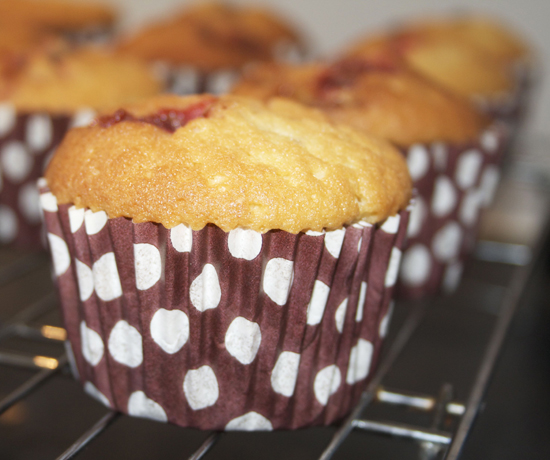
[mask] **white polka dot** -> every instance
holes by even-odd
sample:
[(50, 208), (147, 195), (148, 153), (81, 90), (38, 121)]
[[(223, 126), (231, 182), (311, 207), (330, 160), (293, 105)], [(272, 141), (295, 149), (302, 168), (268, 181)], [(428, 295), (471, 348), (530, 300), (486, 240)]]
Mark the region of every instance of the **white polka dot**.
[(496, 190), (498, 186), (500, 177), (500, 173), (498, 167), (493, 165), (487, 166), (482, 175), (479, 188), (481, 192), (482, 196), (482, 205), (487, 208), (493, 201)]
[(381, 338), (385, 338), (387, 334), (389, 328), (389, 324), (392, 316), (393, 315), (394, 305), (394, 301), (391, 301), (388, 310), (382, 319), (379, 326), (379, 335)]
[(272, 258), (266, 265), (263, 277), (263, 289), (266, 294), (272, 301), (281, 306), (287, 302), (293, 280), (293, 269), (294, 263), (292, 261), (281, 258)]
[(252, 260), (257, 257), (261, 250), (262, 246), (262, 235), (256, 231), (237, 228), (237, 229), (230, 231), (228, 238), (228, 247), (230, 252), (233, 257), (248, 260)]
[(358, 242), (357, 247), (358, 254), (360, 252), (362, 244), (362, 237), (361, 237)]
[(400, 279), (405, 285), (412, 286), (420, 286), (428, 280), (431, 270), (431, 259), (429, 250), (423, 244), (416, 244), (405, 251), (403, 258), (400, 274)]
[(138, 290), (146, 290), (152, 287), (160, 280), (162, 273), (162, 265), (160, 252), (156, 247), (150, 244), (134, 244), (134, 262), (136, 282), (136, 286)]
[(17, 234), (18, 230), (18, 224), (16, 214), (8, 207), (4, 205), (0, 205), (0, 242), (5, 243), (9, 243), (14, 240)]
[(74, 233), (79, 230), (82, 225), (84, 221), (85, 209), (83, 208), (76, 208), (75, 206), (71, 206), (68, 211), (69, 220), (71, 232)]
[(293, 396), (297, 379), (300, 361), (300, 354), (288, 351), (284, 351), (279, 356), (271, 374), (271, 386), (275, 392), (284, 396), (289, 397)]
[(419, 235), (422, 229), (427, 213), (426, 205), (424, 201), (421, 197), (416, 197), (415, 202), (410, 214), (408, 226), (407, 231), (407, 235), (410, 239)]
[(486, 130), (482, 135), (480, 139), (480, 143), (483, 149), (489, 153), (495, 153), (499, 146), (499, 137), (496, 132), (490, 130)]
[(330, 288), (326, 284), (319, 280), (315, 280), (314, 286), (309, 304), (307, 310), (307, 324), (311, 325), (315, 325), (320, 323), (323, 317), (324, 312), (330, 291)]
[(334, 258), (338, 258), (342, 247), (346, 231), (344, 227), (342, 229), (326, 232), (324, 242), (325, 246), (328, 251)]
[(381, 227), (382, 230), (387, 233), (391, 234), (395, 234), (398, 232), (399, 228), (400, 221), (401, 217), (398, 213), (397, 215), (388, 217), (384, 223)]
[(183, 385), (183, 390), (190, 407), (194, 410), (200, 410), (215, 404), (219, 396), (218, 382), (214, 372), (211, 367), (205, 365), (197, 369), (188, 371), (185, 377)]
[(3, 177), (1, 165), (0, 163), (0, 191), (2, 190), (3, 186)]
[(87, 325), (83, 320), (80, 324), (80, 330), (82, 354), (85, 359), (90, 365), (95, 366), (101, 361), (104, 353), (104, 345), (100, 335), (95, 331), (87, 327)]
[(324, 235), (324, 232), (321, 232), (309, 230), (304, 233), (309, 236), (313, 236), (315, 237)]
[(432, 146), (432, 151), (434, 162), (435, 171), (440, 172), (446, 169), (448, 153), (447, 146), (442, 143), (433, 143)]
[(252, 411), (247, 413), (242, 416), (232, 419), (225, 427), (225, 431), (272, 431), (273, 429), (271, 422), (267, 418), (256, 412)]
[(396, 247), (393, 247), (390, 256), (388, 267), (386, 272), (385, 281), (385, 287), (389, 287), (394, 286), (397, 279), (402, 253), (400, 249)]
[(167, 422), (167, 416), (163, 408), (157, 403), (151, 399), (148, 398), (143, 391), (135, 391), (130, 396), (128, 402), (128, 414), (137, 417), (150, 419), (163, 422)]
[(21, 187), (19, 191), (19, 196), (18, 198), (20, 210), (29, 223), (37, 223), (41, 221), (41, 214), (40, 199), (38, 191), (34, 183), (28, 183)]
[(141, 364), (143, 360), (142, 337), (136, 328), (130, 325), (124, 320), (119, 320), (113, 328), (109, 336), (108, 343), (108, 348), (113, 359), (120, 363), (132, 368), (136, 368)]
[(206, 88), (206, 92), (213, 94), (222, 94), (228, 92), (233, 84), (237, 80), (237, 75), (234, 71), (228, 70), (222, 70), (216, 72), (210, 73), (207, 77)]
[(449, 222), (437, 232), (432, 241), (432, 249), (435, 257), (444, 262), (449, 261), (458, 255), (462, 241), (462, 231), (458, 223), (454, 222)]
[(48, 232), (48, 237), (50, 249), (53, 261), (54, 271), (57, 277), (62, 275), (66, 272), (70, 265), (70, 254), (67, 245), (63, 239), (58, 236)]
[(111, 252), (105, 254), (93, 264), (92, 269), (93, 273), (95, 290), (99, 298), (104, 301), (110, 301), (122, 296), (122, 289), (116, 263), (115, 254)]
[(78, 111), (73, 117), (70, 124), (71, 128), (87, 126), (92, 122), (96, 115), (95, 111), (91, 109), (82, 109)]
[(94, 289), (94, 285), (92, 269), (78, 259), (75, 259), (76, 264), (75, 264), (78, 283), (80, 300), (84, 302), (89, 299), (92, 294)]
[(466, 190), (474, 185), (477, 179), (483, 160), (482, 153), (475, 149), (471, 149), (461, 154), (457, 162), (455, 174), (455, 178), (458, 185), (462, 190)]
[(206, 264), (201, 273), (191, 284), (190, 289), (190, 298), (191, 302), (196, 309), (202, 312), (208, 309), (212, 309), (217, 307), (221, 299), (221, 287), (220, 287), (218, 275), (213, 265), (209, 264)]
[(411, 177), (413, 181), (417, 181), (425, 176), (429, 168), (429, 155), (425, 147), (419, 144), (414, 144), (416, 145), (411, 146), (407, 153), (407, 161), (408, 167)]
[(52, 134), (53, 126), (50, 117), (46, 114), (36, 114), (30, 116), (27, 121), (26, 130), (26, 140), (31, 150), (37, 151), (41, 151), (49, 147), (52, 141)]
[(339, 333), (342, 333), (345, 320), (346, 310), (347, 310), (348, 298), (345, 298), (340, 304), (337, 309), (335, 313), (335, 324), (337, 329)]
[(89, 235), (94, 235), (100, 232), (103, 228), (107, 222), (108, 218), (107, 214), (103, 211), (94, 212), (90, 210), (86, 210), (84, 218), (85, 222), (86, 233)]
[(261, 343), (261, 331), (259, 325), (242, 317), (237, 317), (231, 323), (225, 335), (225, 347), (230, 354), (243, 364), (250, 364), (255, 358)]
[(369, 228), (367, 227), (372, 227), (373, 225), (365, 221), (358, 221), (352, 225), (352, 227), (360, 229)]
[(439, 176), (436, 180), (434, 188), (431, 207), (432, 207), (432, 211), (436, 217), (443, 217), (451, 213), (455, 208), (457, 201), (457, 193), (451, 180), (445, 176)]
[(359, 339), (357, 345), (352, 348), (351, 350), (347, 374), (346, 377), (346, 382), (351, 385), (356, 383), (364, 379), (368, 376), (374, 348), (371, 342), (363, 339)]
[(37, 180), (37, 187), (41, 190), (47, 187), (48, 185), (48, 183), (46, 179), (42, 177)]
[(329, 365), (317, 373), (314, 382), (314, 393), (318, 402), (324, 406), (328, 403), (328, 398), (337, 391), (341, 383), (341, 374), (339, 368), (335, 365)]
[(0, 136), (4, 136), (10, 132), (11, 132), (15, 125), (16, 119), (16, 115), (15, 108), (12, 104), (8, 103), (0, 103)]
[(110, 402), (106, 396), (101, 392), (97, 389), (97, 388), (92, 382), (88, 381), (86, 381), (84, 385), (84, 391), (105, 406), (110, 408), (111, 406)]
[(199, 80), (199, 76), (196, 69), (192, 67), (188, 66), (183, 66), (176, 69), (172, 74), (173, 81), (172, 83), (171, 92), (181, 95), (196, 93), (198, 88)]
[(24, 144), (18, 141), (12, 141), (5, 143), (0, 153), (0, 162), (4, 173), (7, 178), (14, 183), (19, 183), (25, 179), (30, 172), (33, 165), (33, 161)]
[(466, 226), (471, 226), (475, 224), (478, 220), (479, 211), (482, 203), (482, 193), (478, 190), (471, 190), (466, 192), (463, 198), (459, 211), (459, 217), (461, 222)]
[(359, 296), (356, 313), (355, 319), (356, 323), (362, 321), (367, 291), (368, 286), (367, 282), (363, 281), (362, 280), (360, 287), (360, 291)]
[(150, 331), (152, 338), (166, 353), (173, 354), (177, 352), (187, 343), (189, 336), (189, 323), (188, 316), (183, 311), (177, 310), (167, 310), (161, 308), (154, 314), (150, 324)]
[(176, 251), (181, 252), (191, 252), (192, 246), (192, 229), (183, 224), (178, 225), (170, 230), (170, 236), (171, 242)]
[(40, 196), (40, 204), (43, 210), (49, 212), (57, 212), (58, 210), (57, 200), (55, 196), (50, 192), (45, 192), (47, 193), (42, 193)]
[(451, 293), (455, 291), (458, 287), (462, 276), (463, 266), (461, 262), (455, 262), (448, 265), (445, 270), (442, 283), (443, 289), (446, 293)]

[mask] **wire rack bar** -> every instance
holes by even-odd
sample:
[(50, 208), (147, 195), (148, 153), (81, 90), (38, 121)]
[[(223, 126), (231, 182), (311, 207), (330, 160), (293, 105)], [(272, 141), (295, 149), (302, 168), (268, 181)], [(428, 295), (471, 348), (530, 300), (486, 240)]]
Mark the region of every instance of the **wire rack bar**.
[(67, 358), (65, 354), (57, 359), (58, 363), (57, 367), (53, 369), (44, 369), (36, 374), (9, 394), (4, 399), (0, 400), (0, 415), (21, 399), (38, 388), (42, 384), (57, 373), (67, 362)]
[(201, 445), (189, 458), (189, 460), (199, 460), (203, 458), (205, 454), (209, 451), (220, 438), (222, 433), (218, 432), (214, 432), (209, 435)]
[(357, 428), (362, 430), (399, 437), (404, 438), (441, 444), (450, 444), (452, 437), (452, 433), (431, 429), (422, 429), (415, 426), (393, 422), (389, 423), (360, 419), (353, 420), (353, 428)]
[(466, 404), (466, 410), (457, 428), (453, 441), (445, 458), (447, 460), (456, 460), (459, 456), (476, 417), (495, 365), (514, 314), (530, 278), (533, 273), (550, 233), (550, 221), (547, 219), (535, 248), (532, 252), (534, 256), (527, 265), (518, 268), (516, 275), (513, 279), (504, 298), (503, 305), (487, 346), (471, 392)]
[(352, 412), (332, 437), (331, 441), (319, 458), (319, 460), (329, 460), (334, 454), (340, 445), (354, 428), (356, 421), (365, 408), (371, 403), (374, 398), (375, 392), (380, 385), (383, 378), (388, 372), (393, 364), (416, 329), (431, 302), (426, 302), (415, 304), (401, 329), (390, 347), (385, 359), (381, 362), (378, 370), (362, 395), (360, 401)]
[(67, 460), (73, 458), (95, 438), (108, 428), (107, 427), (117, 419), (120, 414), (113, 411), (109, 411), (88, 430), (73, 444), (62, 454), (56, 460)]
[[(391, 390), (381, 386), (376, 392), (376, 398), (377, 402), (395, 405), (401, 405), (424, 411), (430, 411), (434, 410), (437, 401), (434, 397), (422, 394), (398, 390)], [(450, 401), (445, 406), (445, 410), (448, 415), (461, 415), (465, 412), (465, 407), (462, 403), (455, 401)]]

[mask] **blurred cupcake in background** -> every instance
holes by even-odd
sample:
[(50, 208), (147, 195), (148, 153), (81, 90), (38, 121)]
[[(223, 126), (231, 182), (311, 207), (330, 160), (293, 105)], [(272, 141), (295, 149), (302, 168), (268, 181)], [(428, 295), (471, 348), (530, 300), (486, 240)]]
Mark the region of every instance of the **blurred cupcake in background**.
[(206, 92), (219, 94), (226, 91), (244, 66), (252, 62), (296, 59), (304, 53), (304, 43), (299, 33), (291, 26), (271, 13), (256, 7), (239, 7), (216, 3), (202, 3), (188, 8), (179, 15), (146, 27), (132, 36), (122, 38), (119, 45), (120, 52), (156, 63), (168, 80), (172, 92), (183, 94)]
[(123, 58), (108, 51), (95, 48), (72, 49), (59, 40), (55, 39), (42, 46), (26, 50), (4, 47), (1, 51), (0, 71), (0, 243), (12, 243), (25, 248), (39, 248), (41, 244), (39, 234), (41, 215), (35, 183), (41, 175), (52, 152), (70, 126), (88, 122), (98, 111), (122, 104), (133, 102), (160, 92), (162, 87), (149, 67), (140, 61), (127, 57)]
[(524, 116), (528, 99), (528, 94), (534, 80), (534, 60), (532, 52), (526, 42), (516, 33), (495, 20), (477, 16), (465, 15), (402, 24), (384, 35), (368, 37), (347, 49), (343, 54), (356, 57), (367, 56), (375, 49), (386, 49), (387, 53), (396, 55), (418, 72), (459, 94), (470, 99), (482, 110), (491, 116), (506, 122), (514, 131)]
[(386, 53), (371, 53), (368, 58), (351, 58), (328, 64), (317, 63), (299, 66), (281, 65), (261, 65), (249, 70), (233, 89), (233, 93), (267, 99), (276, 96), (284, 96), (323, 110), (332, 120), (350, 125), (366, 133), (380, 137), (397, 145), (406, 157), (417, 194), (408, 229), (408, 248), (404, 253), (399, 292), (402, 297), (418, 297), (438, 293), (443, 285), (449, 290), (454, 289), (459, 281), (463, 264), (474, 243), (480, 209), (488, 204), (498, 179), (498, 171), (495, 167), (505, 136), (500, 127), (491, 125), (490, 119), (482, 114), (468, 101), (415, 72), (399, 59), (394, 59)]
[(328, 425), (343, 418), (355, 405), (374, 371), (391, 312), (390, 303), (397, 275), (407, 221), (411, 184), (404, 159), (394, 147), (343, 125), (331, 124), (322, 113), (288, 100), (274, 99), (267, 102), (236, 96), (186, 96), (164, 95), (99, 118), (89, 126), (70, 130), (47, 169), (41, 195), (65, 324), (83, 388), (107, 406), (130, 415), (202, 429), (253, 430), (293, 429), (314, 425)]
[(0, 0), (0, 23), (1, 27), (12, 24), (45, 32), (59, 34), (70, 41), (79, 43), (106, 39), (112, 33), (116, 18), (115, 10), (105, 3), (89, 1), (53, 0)]

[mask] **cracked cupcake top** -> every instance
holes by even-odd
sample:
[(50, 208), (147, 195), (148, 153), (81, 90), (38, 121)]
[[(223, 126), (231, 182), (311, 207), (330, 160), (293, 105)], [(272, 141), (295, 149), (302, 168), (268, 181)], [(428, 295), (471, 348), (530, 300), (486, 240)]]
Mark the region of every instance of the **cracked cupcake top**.
[(359, 130), (385, 139), (401, 146), (438, 141), (461, 143), (476, 138), (488, 122), (467, 100), (450, 92), (411, 70), (402, 61), (387, 54), (373, 52), (367, 57), (348, 58), (331, 64), (286, 65), (282, 64), (264, 64), (247, 71), (231, 91), (236, 94), (266, 99), (276, 96), (289, 97), (309, 106), (318, 107), (334, 121), (348, 124)]
[(138, 105), (98, 118), (91, 126), (71, 130), (55, 153), (46, 173), (49, 187), (60, 203), (70, 203), (96, 211), (103, 210), (112, 218), (121, 216), (132, 218), (134, 222), (156, 222), (170, 228), (182, 223), (196, 230), (213, 223), (225, 231), (241, 227), (263, 232), (278, 229), (290, 232), (331, 230), (360, 221), (379, 223), (404, 208), (410, 199), (411, 183), (406, 164), (401, 154), (385, 142), (368, 137), (348, 127), (331, 124), (322, 113), (284, 99), (274, 99), (266, 103), (244, 97), (203, 95), (184, 97), (162, 95)]
[(47, 46), (32, 49), (18, 55), (18, 59), (0, 60), (0, 98), (9, 101), (20, 111), (45, 111), (58, 114), (71, 114), (82, 108), (91, 108), (97, 110), (106, 110), (125, 104), (133, 103), (150, 96), (157, 94), (162, 90), (162, 86), (148, 65), (134, 58), (118, 56), (105, 49), (91, 48), (72, 49), (63, 43), (55, 42)]
[(214, 2), (195, 5), (188, 8), (175, 18), (149, 26), (132, 37), (128, 37), (119, 44), (120, 52), (149, 60), (163, 60), (175, 65), (192, 65), (206, 72), (224, 68), (235, 69), (253, 61), (269, 61), (274, 60), (278, 44), (293, 44), (300, 45), (301, 39), (295, 31), (281, 20), (267, 11), (252, 7), (237, 7)]

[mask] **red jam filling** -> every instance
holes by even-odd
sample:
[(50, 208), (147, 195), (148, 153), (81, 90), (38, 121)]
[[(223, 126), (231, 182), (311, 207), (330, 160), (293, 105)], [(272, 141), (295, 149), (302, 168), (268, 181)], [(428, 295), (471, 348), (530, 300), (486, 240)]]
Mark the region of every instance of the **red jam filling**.
[(169, 132), (173, 133), (179, 128), (184, 126), (192, 120), (199, 118), (208, 116), (208, 112), (217, 99), (210, 98), (182, 109), (176, 109), (164, 108), (159, 110), (155, 113), (142, 117), (136, 117), (125, 110), (121, 109), (112, 114), (103, 116), (97, 118), (95, 124), (105, 128), (109, 127), (121, 122), (139, 122), (151, 124)]

